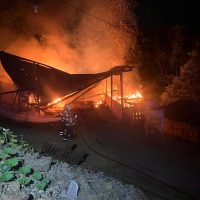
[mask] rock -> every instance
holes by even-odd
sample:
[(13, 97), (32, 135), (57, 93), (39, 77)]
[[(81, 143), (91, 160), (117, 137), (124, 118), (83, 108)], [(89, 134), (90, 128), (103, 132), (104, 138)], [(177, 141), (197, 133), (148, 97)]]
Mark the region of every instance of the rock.
[(54, 187), (51, 189), (51, 193), (53, 194), (51, 194), (53, 199), (57, 199), (61, 193), (61, 189), (58, 185)]
[(33, 159), (33, 156), (31, 160), (31, 156), (27, 157), (24, 157), (25, 164), (32, 168), (33, 168), (34, 171), (46, 172), (50, 170), (52, 159), (52, 157), (42, 156), (39, 158), (37, 158), (37, 157)]
[(0, 184), (0, 194), (2, 194), (3, 190), (3, 186), (4, 185)]
[(6, 200), (27, 200), (29, 198), (29, 194), (25, 192), (21, 192), (15, 193), (17, 192), (11, 192), (13, 193), (3, 194), (1, 197), (1, 199)]
[(63, 190), (61, 195), (64, 197), (68, 198), (69, 199), (73, 200), (77, 199), (78, 192), (79, 188), (78, 184), (73, 180), (71, 181), (70, 182), (70, 183), (67, 189), (68, 190)]
[(95, 192), (91, 187), (89, 182), (82, 180), (81, 181), (79, 180), (80, 187), (79, 196), (79, 200), (84, 200), (84, 197), (87, 196), (87, 200), (94, 200), (98, 198), (96, 198), (96, 194)]
[(21, 149), (17, 150), (16, 150), (19, 157), (23, 157), (25, 155), (25, 151)]
[(34, 199), (38, 199), (42, 196), (37, 192), (33, 191), (30, 193), (32, 195)]
[(148, 200), (146, 196), (144, 195), (143, 191), (138, 188), (135, 188), (134, 190), (134, 194), (133, 195), (135, 200)]
[(106, 183), (105, 186), (106, 190), (110, 191), (111, 189), (112, 191), (113, 186), (112, 185), (112, 181), (111, 183), (110, 181)]
[(6, 193), (8, 188), (9, 188), (8, 185), (9, 184), (4, 183), (2, 189), (2, 194), (5, 194)]
[(70, 165), (67, 163), (63, 162), (61, 165), (61, 167), (65, 169), (69, 168)]
[(71, 173), (68, 167), (68, 164), (59, 163), (61, 164), (52, 165), (50, 171), (49, 171), (45, 174), (50, 177), (51, 181), (51, 185), (53, 186), (58, 184), (58, 182), (62, 189), (63, 183), (64, 183), (66, 188), (66, 184), (67, 184), (71, 181), (69, 180), (74, 178), (71, 178)]
[(9, 183), (8, 188), (9, 186), (9, 191), (14, 192), (19, 192), (20, 190), (20, 184), (18, 182), (14, 181), (13, 181)]
[(35, 160), (35, 159), (40, 157), (39, 154), (40, 153), (31, 153), (33, 154), (29, 153), (26, 153), (23, 157), (24, 160), (29, 163), (33, 161), (31, 160)]

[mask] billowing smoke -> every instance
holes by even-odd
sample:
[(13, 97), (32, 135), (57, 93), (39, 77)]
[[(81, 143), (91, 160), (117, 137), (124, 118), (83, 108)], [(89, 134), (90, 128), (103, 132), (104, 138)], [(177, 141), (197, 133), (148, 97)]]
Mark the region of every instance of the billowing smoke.
[[(134, 16), (130, 12), (127, 5), (127, 0), (76, 0), (72, 1), (68, 0), (2, 0), (0, 4), (0, 15), (1, 19), (0, 24), (0, 49), (20, 56), (41, 62), (55, 67), (70, 73), (92, 73), (104, 71), (116, 65), (124, 64), (124, 57), (127, 51), (133, 43), (134, 39), (134, 30), (129, 27), (135, 25)], [(0, 76), (0, 81), (5, 80), (5, 76)]]

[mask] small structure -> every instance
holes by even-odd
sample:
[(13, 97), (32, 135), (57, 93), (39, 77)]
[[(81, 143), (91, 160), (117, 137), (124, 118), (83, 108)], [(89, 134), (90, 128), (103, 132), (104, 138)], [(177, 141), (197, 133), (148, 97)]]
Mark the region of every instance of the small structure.
[(199, 142), (200, 136), (199, 138), (200, 130), (200, 104), (196, 102), (187, 100), (180, 100), (175, 102), (174, 102), (166, 106), (164, 106), (165, 115), (164, 126), (164, 130), (166, 135), (171, 137), (175, 137), (189, 141), (198, 142)]

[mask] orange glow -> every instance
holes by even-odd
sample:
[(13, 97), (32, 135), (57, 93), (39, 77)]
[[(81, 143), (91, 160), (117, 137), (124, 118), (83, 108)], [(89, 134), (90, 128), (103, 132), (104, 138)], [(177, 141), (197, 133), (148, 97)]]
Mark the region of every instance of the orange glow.
[(49, 112), (50, 110), (53, 111), (59, 109), (63, 109), (65, 103), (63, 101), (62, 103), (62, 98), (57, 98), (51, 102), (48, 103), (47, 106), (51, 106), (52, 107), (48, 108)]
[(95, 104), (95, 108), (98, 108), (100, 106), (97, 104)]
[[(137, 99), (143, 99), (144, 98), (141, 92), (137, 91), (136, 92), (130, 95), (126, 95), (124, 99), (128, 100)], [(113, 96), (113, 100), (116, 100), (117, 101), (121, 99), (121, 96), (117, 95), (118, 96)]]
[(35, 100), (34, 95), (32, 94), (30, 95), (29, 96), (29, 100), (28, 100), (30, 104), (32, 104), (36, 103)]
[[(143, 101), (144, 99), (144, 98), (141, 92), (140, 91), (136, 91), (136, 92), (130, 95), (126, 95), (124, 98), (124, 106), (127, 107), (131, 107), (133, 103), (139, 103)], [(121, 96), (117, 95), (115, 96), (113, 96), (113, 100), (114, 100), (121, 104)]]
[(53, 101), (55, 104), (61, 102), (61, 98), (57, 98), (57, 99)]
[(103, 101), (101, 100), (97, 101), (95, 104), (95, 108), (99, 108), (99, 106), (103, 104)]
[(142, 93), (138, 91), (135, 92), (135, 93), (128, 96), (125, 96), (125, 98), (130, 100), (133, 99), (142, 99), (143, 97)]

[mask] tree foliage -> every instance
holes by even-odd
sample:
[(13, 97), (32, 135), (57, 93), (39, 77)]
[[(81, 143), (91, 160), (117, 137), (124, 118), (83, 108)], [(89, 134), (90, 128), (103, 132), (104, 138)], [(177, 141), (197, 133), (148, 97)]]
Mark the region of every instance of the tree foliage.
[[(140, 0), (135, 10), (138, 28), (136, 38), (136, 44), (133, 49), (129, 50), (125, 58), (128, 63), (131, 61), (139, 67), (139, 71), (143, 86), (145, 97), (150, 96), (150, 100), (155, 99), (160, 96), (167, 85), (172, 82), (174, 76), (179, 76), (182, 66), (189, 62), (188, 52), (190, 52), (194, 49), (198, 49), (200, 31), (199, 26), (196, 25), (197, 13), (192, 11), (198, 9), (194, 3), (191, 8), (188, 8), (188, 4), (172, 1)], [(191, 13), (188, 17), (184, 13), (191, 9)]]
[(192, 52), (191, 58), (188, 61), (181, 69), (180, 75), (179, 76), (175, 76), (171, 84), (167, 87), (165, 89), (161, 97), (161, 103), (164, 104), (168, 104), (175, 101), (182, 99), (192, 100), (200, 102), (200, 60), (199, 56), (197, 52)]

